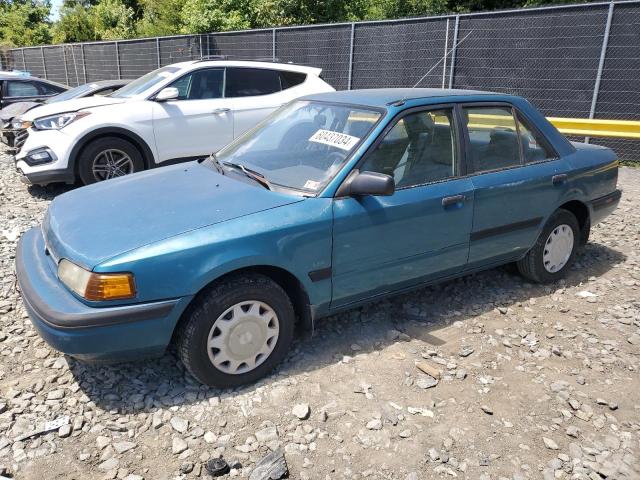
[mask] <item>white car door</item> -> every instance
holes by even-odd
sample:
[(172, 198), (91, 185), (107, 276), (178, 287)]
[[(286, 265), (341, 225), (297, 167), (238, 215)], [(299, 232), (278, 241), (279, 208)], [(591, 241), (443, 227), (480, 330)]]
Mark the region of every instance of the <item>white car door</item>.
[(261, 68), (233, 67), (227, 67), (225, 87), (225, 97), (233, 101), (234, 137), (238, 136), (253, 127), (271, 113), (292, 98), (281, 91), (280, 71), (276, 70)]
[(153, 127), (159, 162), (175, 159), (207, 155), (220, 149), (234, 139), (233, 99), (223, 99), (224, 79), (224, 68), (205, 68), (190, 72), (167, 86), (177, 88), (180, 93), (179, 99), (163, 102), (154, 102), (153, 113)]

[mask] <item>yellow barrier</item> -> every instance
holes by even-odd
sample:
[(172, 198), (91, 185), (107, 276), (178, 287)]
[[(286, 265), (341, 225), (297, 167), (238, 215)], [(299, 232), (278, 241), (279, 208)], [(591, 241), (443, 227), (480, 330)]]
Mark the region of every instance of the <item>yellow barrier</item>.
[(593, 119), (582, 119), (551, 117), (546, 118), (563, 134), (579, 136), (600, 137), (619, 138), (640, 139), (640, 121), (609, 120)]

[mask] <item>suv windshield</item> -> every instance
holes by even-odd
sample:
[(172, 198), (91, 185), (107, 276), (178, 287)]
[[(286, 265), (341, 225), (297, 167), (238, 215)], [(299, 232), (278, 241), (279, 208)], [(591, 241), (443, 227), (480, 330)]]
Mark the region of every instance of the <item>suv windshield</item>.
[(370, 132), (381, 116), (380, 112), (361, 107), (309, 101), (294, 101), (284, 106), (252, 130), (241, 136), (218, 153), (216, 158), (223, 163), (241, 165), (262, 175), (273, 185), (314, 193), (318, 193), (336, 174), (356, 147)]
[(149, 89), (180, 70), (178, 67), (172, 67), (163, 67), (153, 71), (133, 81), (110, 95), (111, 97), (120, 98), (131, 98)]

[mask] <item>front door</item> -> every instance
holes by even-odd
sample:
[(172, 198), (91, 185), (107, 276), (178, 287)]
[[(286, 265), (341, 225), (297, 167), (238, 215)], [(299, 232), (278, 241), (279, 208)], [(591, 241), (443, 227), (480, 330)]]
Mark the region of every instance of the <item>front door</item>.
[(224, 78), (224, 68), (208, 68), (193, 71), (185, 75), (168, 86), (177, 88), (181, 94), (178, 99), (165, 102), (154, 102), (153, 111), (153, 125), (159, 162), (175, 159), (207, 155), (218, 150), (233, 140), (233, 119), (232, 100), (223, 98)]
[(468, 152), (475, 194), (474, 218), (470, 244), (469, 268), (491, 263), (503, 263), (522, 256), (534, 243), (548, 213), (553, 211), (569, 188), (566, 173), (570, 168), (566, 161), (558, 157), (544, 137), (510, 106), (482, 106), (477, 105), (463, 108), (469, 145)]
[(384, 132), (381, 139), (358, 167), (359, 171), (372, 171), (392, 175), (396, 183), (396, 192), (389, 197), (336, 198), (333, 205), (334, 219), (334, 243), (332, 264), (333, 284), (332, 307), (339, 307), (378, 295), (418, 284), (422, 282), (460, 272), (467, 263), (473, 209), (474, 193), (471, 180), (461, 177), (462, 172), (455, 117), (453, 107), (428, 110), (410, 111)]

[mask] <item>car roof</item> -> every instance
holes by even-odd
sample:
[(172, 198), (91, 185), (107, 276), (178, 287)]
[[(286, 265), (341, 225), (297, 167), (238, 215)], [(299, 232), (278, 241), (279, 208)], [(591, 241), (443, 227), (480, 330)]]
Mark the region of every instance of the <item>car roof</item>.
[(494, 92), (458, 89), (418, 88), (381, 88), (377, 89), (344, 90), (340, 91), (321, 93), (309, 95), (301, 98), (307, 100), (330, 101), (345, 103), (349, 103), (374, 107), (383, 107), (400, 101), (404, 101), (422, 99), (435, 99), (449, 97), (491, 95), (502, 95)]
[(86, 82), (90, 85), (95, 85), (96, 87), (97, 88), (115, 86), (121, 85), (123, 86), (131, 82), (133, 80), (131, 79), (120, 79), (116, 80), (103, 80), (90, 82)]
[(0, 80), (35, 80), (54, 85), (67, 89), (70, 87), (61, 83), (49, 80), (34, 76), (24, 72), (20, 72), (0, 71)]
[(192, 65), (214, 66), (237, 67), (241, 67), (260, 68), (281, 70), (319, 75), (323, 69), (314, 67), (290, 63), (286, 63), (271, 61), (245, 60), (211, 59), (203, 59), (189, 62), (185, 62), (174, 64), (175, 66)]

